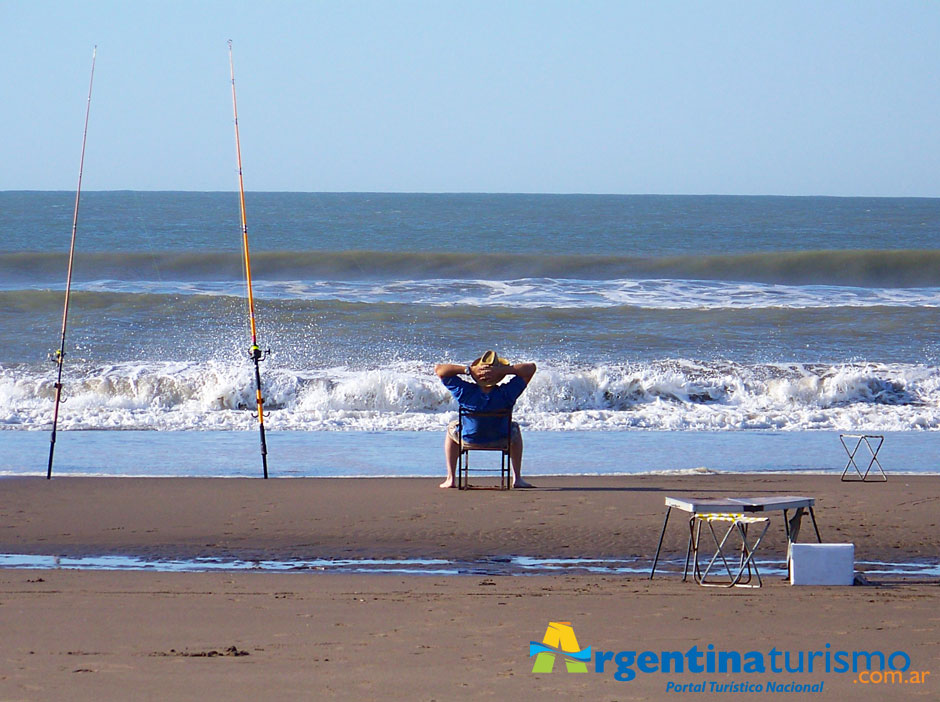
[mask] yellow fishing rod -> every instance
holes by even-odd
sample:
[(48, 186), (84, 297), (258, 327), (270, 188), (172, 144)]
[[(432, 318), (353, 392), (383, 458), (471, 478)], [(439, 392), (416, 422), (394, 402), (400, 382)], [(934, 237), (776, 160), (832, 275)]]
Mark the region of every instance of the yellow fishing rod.
[(267, 357), (258, 344), (251, 274), (244, 187), (238, 121), (232, 46), (232, 41), (228, 40), (228, 44), (235, 132), (235, 137), (242, 231), (243, 260), (246, 277), (247, 296), (251, 341), (249, 356), (253, 359), (256, 391), (257, 416), (259, 423), (262, 463), (263, 467), (263, 478), (268, 479), (267, 451), (264, 422), (264, 404), (259, 363)]
[(57, 428), (57, 424), (62, 396), (62, 378), (69, 306), (80, 199), (83, 170), (93, 82), (96, 54), (96, 46), (94, 46), (84, 124), (78, 180), (74, 205), (64, 304), (62, 319), (60, 344), (58, 349), (49, 356), (57, 364), (57, 373), (55, 386), (55, 401), (47, 471), (47, 479), (51, 479)]

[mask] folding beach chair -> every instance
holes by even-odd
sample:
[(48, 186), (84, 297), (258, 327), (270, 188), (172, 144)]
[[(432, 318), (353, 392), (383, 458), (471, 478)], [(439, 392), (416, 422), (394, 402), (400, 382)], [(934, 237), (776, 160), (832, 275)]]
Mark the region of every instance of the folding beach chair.
[[(693, 522), (694, 578), (700, 585), (708, 587), (761, 587), (762, 583), (754, 556), (769, 526), (770, 521), (769, 517), (757, 517), (736, 513), (700, 513), (694, 515)], [(700, 537), (703, 523), (707, 525), (713, 537), (716, 549), (703, 571), (699, 564)], [(740, 553), (736, 556), (726, 552), (729, 540), (734, 532), (741, 538)], [(707, 580), (719, 560), (724, 567), (728, 580)], [(763, 527), (753, 544), (748, 544), (748, 533), (750, 525), (762, 525)], [(714, 523), (728, 523), (728, 528), (720, 539), (714, 527)], [(756, 576), (757, 584), (751, 584), (752, 574)]]
[[(872, 474), (871, 480), (886, 482), (887, 476), (878, 458), (878, 454), (884, 442), (884, 435), (868, 435), (840, 434), (840, 441), (847, 455), (848, 459), (841, 476), (841, 481), (845, 482), (860, 481), (868, 481), (873, 466), (876, 466), (882, 477), (878, 478), (878, 473)], [(871, 457), (863, 474), (859, 466), (856, 462), (856, 455), (864, 442), (867, 449), (868, 455)], [(852, 439), (856, 440), (853, 448), (850, 443)], [(865, 455), (860, 455), (858, 460), (863, 460)], [(850, 473), (850, 468), (854, 469), (854, 474)]]
[[(496, 468), (477, 468), (471, 469), (469, 465), (469, 451), (500, 451), (500, 480), (499, 489), (508, 489), (512, 488), (510, 474), (510, 450), (512, 438), (512, 409), (490, 412), (484, 412), (467, 410), (461, 407), (458, 412), (457, 436), (459, 448), (457, 470), (457, 488), (462, 489), (470, 489), (469, 476), (470, 471), (478, 473), (488, 472), (493, 473)], [(484, 417), (498, 417), (506, 420), (506, 439), (492, 444), (471, 444), (463, 441), (463, 421), (465, 417), (479, 418)]]

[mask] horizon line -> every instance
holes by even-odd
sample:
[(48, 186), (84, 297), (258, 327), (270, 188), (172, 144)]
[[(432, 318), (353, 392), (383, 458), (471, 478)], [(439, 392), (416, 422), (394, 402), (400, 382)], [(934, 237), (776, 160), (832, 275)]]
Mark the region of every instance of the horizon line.
[[(365, 195), (478, 196), (581, 197), (645, 197), (654, 198), (677, 197), (702, 198), (782, 198), (843, 199), (882, 199), (931, 200), (940, 199), (940, 195), (842, 195), (820, 194), (779, 194), (767, 193), (763, 194), (731, 193), (638, 193), (588, 192), (465, 191), (369, 190), (259, 190), (245, 190), (246, 193), (265, 194)], [(83, 193), (178, 193), (207, 194), (238, 193), (236, 189), (212, 190), (180, 189), (148, 189), (115, 188), (111, 189), (83, 189)], [(24, 188), (20, 189), (0, 189), (0, 193), (74, 193), (74, 189), (47, 189)]]

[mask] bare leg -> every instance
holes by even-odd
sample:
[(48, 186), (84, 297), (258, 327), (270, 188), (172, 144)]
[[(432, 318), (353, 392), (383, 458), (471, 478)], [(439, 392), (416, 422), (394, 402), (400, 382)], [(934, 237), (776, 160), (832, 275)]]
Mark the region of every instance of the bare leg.
[(444, 488), (456, 487), (455, 475), (459, 449), (458, 444), (451, 439), (449, 435), (445, 432), (444, 448), (446, 468), (446, 480), (438, 486)]
[(517, 440), (512, 441), (510, 447), (510, 456), (513, 475), (513, 479), (512, 484), (514, 488), (525, 488), (533, 486), (525, 481), (521, 478), (521, 471), (523, 448), (523, 441), (520, 433)]

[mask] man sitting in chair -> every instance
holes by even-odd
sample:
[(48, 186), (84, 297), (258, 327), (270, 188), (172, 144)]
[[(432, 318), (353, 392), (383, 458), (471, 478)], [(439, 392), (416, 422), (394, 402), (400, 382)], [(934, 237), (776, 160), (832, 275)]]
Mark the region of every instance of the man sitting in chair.
[[(493, 412), (512, 408), (537, 370), (533, 363), (510, 364), (493, 351), (487, 351), (468, 366), (452, 364), (437, 364), (434, 371), (464, 410)], [(506, 440), (506, 423), (501, 417), (465, 417), (463, 421), (463, 442), (477, 446), (497, 446)], [(456, 435), (458, 421), (449, 424), (444, 446), (447, 476), (440, 488), (456, 487), (455, 473), (459, 454), (459, 439)], [(512, 487), (517, 488), (533, 487), (521, 478), (521, 467), (523, 448), (521, 433), (516, 422), (512, 422), (510, 450), (510, 459), (512, 471)], [(461, 379), (460, 374), (469, 375), (474, 383)], [(499, 384), (506, 376), (514, 376), (508, 383)]]

